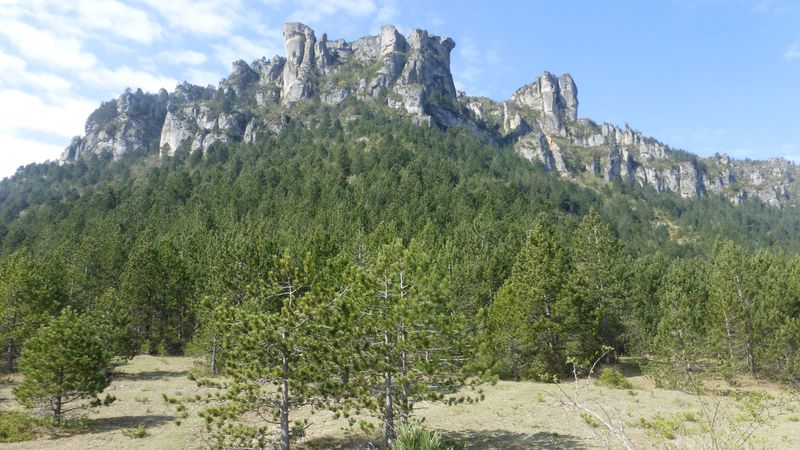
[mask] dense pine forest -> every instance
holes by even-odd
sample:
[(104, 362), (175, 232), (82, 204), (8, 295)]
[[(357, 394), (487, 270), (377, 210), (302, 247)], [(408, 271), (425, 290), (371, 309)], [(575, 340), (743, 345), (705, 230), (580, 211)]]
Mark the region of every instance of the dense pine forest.
[[(656, 382), (680, 386), (683, 375), (703, 372), (734, 382), (745, 376), (797, 386), (800, 380), (800, 215), (794, 207), (778, 209), (750, 199), (738, 206), (717, 195), (693, 200), (628, 184), (565, 180), (513, 152), (457, 127), (442, 130), (414, 125), (395, 114), (349, 101), (335, 108), (309, 104), (307, 119), (293, 121), (277, 135), (264, 135), (254, 144), (216, 142), (206, 153), (182, 149), (162, 159), (156, 144), (114, 160), (110, 154), (90, 156), (67, 164), (32, 164), (0, 183), (0, 338), (7, 373), (31, 366), (46, 347), (42, 330), (57, 331), (79, 321), (98, 338), (82, 345), (112, 363), (140, 354), (198, 356), (211, 376), (223, 375), (226, 383), (203, 382), (219, 391), (204, 413), (223, 445), (266, 445), (268, 434), (262, 426), (233, 423), (246, 411), (262, 410), (282, 426), (284, 447), (303, 426), (290, 424), (292, 410), (308, 403), (347, 416), (354, 411), (376, 411), (389, 442), (420, 399), (467, 402), (480, 401), (479, 382), (487, 379), (548, 380), (570, 376), (574, 366), (586, 370), (601, 354), (609, 364), (624, 356), (646, 357)], [(18, 391), (23, 398), (47, 399), (32, 387)], [(462, 387), (474, 387), (473, 394), (457, 398), (446, 395)], [(96, 396), (105, 385), (95, 382), (85, 396)], [(197, 399), (169, 399), (180, 407)]]

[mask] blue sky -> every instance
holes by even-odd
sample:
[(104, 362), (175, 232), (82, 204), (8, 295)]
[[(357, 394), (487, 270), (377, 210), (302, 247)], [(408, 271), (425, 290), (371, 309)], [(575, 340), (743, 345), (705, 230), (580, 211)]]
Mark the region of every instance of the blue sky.
[(72, 136), (82, 133), (85, 118), (103, 100), (117, 97), (126, 87), (155, 91), (162, 87), (171, 91), (180, 80), (213, 85), (228, 73), (231, 61), (283, 54), (281, 23), (291, 20), (306, 22), (320, 35), (351, 40), (366, 34), (377, 34), (381, 24), (392, 23), (405, 33), (414, 26), (454, 38), (457, 44), (451, 59), (457, 87), (469, 93), (504, 100), (517, 88), (534, 80), (542, 71), (572, 74), (579, 88), (579, 116), (633, 127), (670, 145), (704, 155), (718, 152), (741, 158), (785, 157), (800, 162), (800, 1), (772, 0), (557, 1), (491, 2), (484, 1), (318, 0), (0, 0), (0, 177), (11, 175), (20, 164), (57, 158)]

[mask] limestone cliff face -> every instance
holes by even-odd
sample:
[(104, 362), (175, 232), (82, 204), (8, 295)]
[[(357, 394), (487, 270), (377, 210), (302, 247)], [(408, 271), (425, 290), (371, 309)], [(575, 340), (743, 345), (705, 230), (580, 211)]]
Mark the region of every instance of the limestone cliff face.
[(302, 102), (319, 102), (333, 106), (352, 99), (380, 104), (400, 111), (417, 124), (442, 128), (462, 126), (500, 144), (512, 146), (520, 155), (561, 176), (579, 182), (586, 177), (598, 177), (610, 182), (635, 184), (691, 198), (714, 194), (723, 195), (737, 204), (750, 197), (775, 206), (796, 203), (800, 190), (795, 183), (796, 165), (783, 160), (739, 161), (723, 156), (703, 158), (671, 148), (630, 128), (578, 118), (578, 89), (570, 74), (556, 76), (546, 71), (503, 102), (456, 92), (450, 67), (450, 54), (455, 46), (454, 40), (413, 28), (406, 37), (391, 25), (383, 26), (378, 35), (363, 37), (354, 41), (331, 40), (323, 33), (318, 39), (313, 29), (301, 23), (286, 23), (283, 28), (285, 55), (259, 59), (250, 64), (240, 60), (233, 63), (231, 74), (215, 87), (204, 88), (183, 83), (171, 93), (148, 94), (126, 91), (120, 98), (105, 103), (88, 118), (84, 136), (74, 138), (61, 158), (69, 162), (92, 153), (111, 152), (115, 158), (137, 148), (158, 145), (165, 158), (180, 149), (205, 152), (216, 142), (254, 142), (261, 133), (279, 133), (293, 118), (303, 121)]
[(139, 90), (132, 92), (128, 90), (117, 99), (106, 102), (88, 117), (86, 122), (84, 137), (75, 136), (62, 155), (62, 160), (72, 161), (90, 154), (99, 154), (103, 152), (110, 152), (117, 158), (132, 150), (148, 146), (160, 135), (165, 113), (165, 107), (168, 97), (167, 91), (162, 90), (157, 94), (147, 94)]

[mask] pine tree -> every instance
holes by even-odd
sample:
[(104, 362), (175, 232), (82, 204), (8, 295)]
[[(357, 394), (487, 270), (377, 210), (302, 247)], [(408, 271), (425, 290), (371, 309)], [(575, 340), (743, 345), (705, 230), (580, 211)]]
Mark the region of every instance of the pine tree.
[[(351, 286), (342, 282), (349, 271), (336, 260), (327, 267), (315, 265), (308, 256), (299, 262), (286, 255), (276, 259), (270, 273), (262, 279), (253, 279), (235, 303), (228, 298), (215, 309), (215, 317), (227, 353), (224, 382), (205, 380), (202, 384), (220, 388), (219, 394), (209, 399), (214, 404), (203, 411), (210, 428), (216, 428), (219, 447), (231, 445), (262, 448), (277, 443), (281, 450), (289, 450), (292, 441), (301, 436), (307, 423), (290, 424), (291, 412), (305, 405), (335, 409), (334, 403), (343, 391), (335, 376), (342, 372), (336, 362), (346, 358), (348, 350), (338, 343), (338, 331), (349, 325)], [(263, 420), (260, 424), (251, 424), (241, 418), (250, 412)], [(276, 439), (273, 424), (279, 428)]]
[(60, 422), (62, 415), (88, 405), (80, 400), (90, 399), (92, 405), (107, 404), (114, 400), (109, 395), (101, 402), (97, 396), (111, 383), (110, 371), (111, 355), (107, 350), (101, 334), (94, 323), (67, 308), (61, 314), (39, 330), (34, 337), (27, 341), (20, 356), (19, 367), (24, 376), (23, 381), (13, 390), (18, 401), (25, 406), (30, 407), (44, 405), (51, 411), (56, 422)]
[(587, 215), (582, 218), (574, 234), (570, 250), (573, 269), (567, 282), (567, 291), (559, 305), (559, 309), (565, 311), (566, 317), (564, 325), (571, 335), (568, 347), (568, 353), (582, 363), (593, 361), (596, 354), (602, 346), (619, 347), (619, 338), (622, 333), (620, 317), (624, 299), (624, 267), (619, 244), (608, 225), (603, 222), (600, 215), (592, 208)]
[(26, 340), (33, 336), (37, 329), (49, 320), (50, 316), (58, 313), (67, 303), (67, 297), (63, 291), (61, 266), (52, 258), (45, 256), (37, 258), (24, 251), (17, 251), (0, 265), (0, 337), (6, 353), (6, 370), (10, 372), (15, 370), (19, 352)]
[(542, 378), (564, 372), (567, 358), (564, 346), (566, 331), (563, 327), (563, 315), (558, 306), (565, 280), (569, 275), (566, 252), (555, 236), (553, 226), (545, 219), (540, 217), (534, 225), (523, 248), (516, 257), (511, 274), (497, 294), (488, 312), (488, 337), (492, 343), (491, 349), (501, 365), (507, 366), (513, 379), (531, 376)]
[(359, 321), (353, 324), (350, 348), (357, 349), (360, 363), (349, 376), (350, 387), (369, 396), (361, 403), (380, 408), (384, 429), (384, 437), (387, 448), (392, 446), (398, 422), (403, 425), (408, 424), (415, 403), (423, 399), (453, 401), (444, 398), (443, 394), (464, 382), (459, 369), (465, 362), (464, 341), (459, 332), (464, 326), (463, 319), (447, 309), (445, 300), (448, 290), (446, 279), (437, 279), (430, 269), (429, 259), (419, 244), (413, 241), (406, 247), (398, 239), (382, 247), (374, 261), (365, 268), (365, 282), (357, 305)]
[(726, 362), (726, 375), (735, 383), (737, 372), (746, 368), (751, 375), (755, 377), (755, 350), (753, 337), (753, 316), (755, 309), (756, 286), (754, 282), (750, 259), (742, 247), (728, 241), (718, 241), (715, 245), (710, 259), (709, 280), (709, 311), (720, 359)]
[(657, 293), (657, 299), (659, 303), (658, 322), (653, 342), (655, 353), (661, 362), (661, 376), (656, 379), (657, 383), (662, 383), (671, 387), (687, 387), (687, 376), (702, 369), (702, 365), (710, 361), (707, 320), (708, 314), (707, 306), (708, 296), (706, 285), (706, 269), (703, 261), (696, 259), (676, 259), (668, 268)]

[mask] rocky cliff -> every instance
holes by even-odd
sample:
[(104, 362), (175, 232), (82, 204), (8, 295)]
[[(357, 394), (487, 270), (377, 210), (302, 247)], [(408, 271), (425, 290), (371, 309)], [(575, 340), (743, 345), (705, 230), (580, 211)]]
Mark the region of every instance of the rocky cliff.
[(558, 76), (545, 72), (503, 102), (456, 92), (450, 67), (450, 53), (455, 46), (454, 40), (414, 28), (405, 37), (391, 25), (383, 26), (377, 36), (367, 36), (354, 41), (331, 40), (300, 23), (286, 23), (283, 28), (286, 55), (252, 62), (236, 61), (231, 74), (216, 87), (204, 88), (183, 83), (170, 94), (163, 90), (157, 94), (127, 91), (118, 99), (106, 102), (87, 119), (84, 137), (75, 137), (61, 158), (69, 162), (90, 153), (110, 152), (116, 157), (136, 148), (157, 144), (165, 157), (184, 147), (190, 151), (205, 151), (216, 142), (253, 142), (260, 133), (277, 133), (291, 120), (301, 114), (303, 102), (317, 101), (332, 106), (350, 99), (377, 103), (400, 111), (417, 124), (440, 127), (463, 126), (512, 149), (529, 160), (540, 162), (545, 168), (577, 182), (593, 176), (609, 181), (649, 186), (659, 192), (673, 192), (687, 198), (719, 193), (736, 203), (752, 197), (774, 206), (795, 205), (800, 191), (794, 182), (798, 167), (786, 160), (740, 161), (723, 156), (704, 158), (673, 149), (626, 126), (620, 127), (578, 117), (578, 90), (570, 74)]

